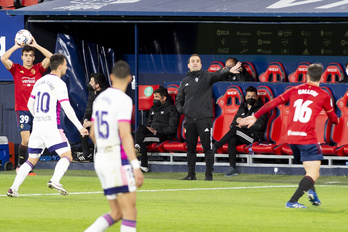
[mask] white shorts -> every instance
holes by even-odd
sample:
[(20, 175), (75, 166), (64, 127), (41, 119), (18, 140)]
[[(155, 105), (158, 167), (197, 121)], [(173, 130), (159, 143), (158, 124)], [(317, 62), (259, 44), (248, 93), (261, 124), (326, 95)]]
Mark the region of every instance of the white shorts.
[(136, 191), (135, 179), (134, 178), (133, 171), (130, 164), (126, 165), (122, 165), (120, 155), (116, 152), (108, 153), (96, 152), (94, 165), (96, 172), (100, 180), (104, 193), (109, 200), (116, 199), (117, 194), (132, 192)]
[(33, 131), (30, 136), (29, 141), (28, 148), (29, 156), (32, 158), (39, 158), (43, 152), (45, 148), (47, 148), (51, 154), (54, 150), (59, 156), (66, 152), (71, 150), (68, 141), (64, 132), (62, 129), (56, 129), (54, 130), (33, 130)]

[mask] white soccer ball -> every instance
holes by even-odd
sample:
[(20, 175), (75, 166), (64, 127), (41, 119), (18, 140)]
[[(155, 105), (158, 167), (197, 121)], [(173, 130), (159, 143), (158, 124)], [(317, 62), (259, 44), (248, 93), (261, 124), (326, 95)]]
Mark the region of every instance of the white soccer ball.
[(15, 37), (16, 42), (21, 46), (23, 46), (31, 43), (32, 41), (32, 36), (30, 32), (27, 30), (23, 29), (19, 31), (18, 31)]

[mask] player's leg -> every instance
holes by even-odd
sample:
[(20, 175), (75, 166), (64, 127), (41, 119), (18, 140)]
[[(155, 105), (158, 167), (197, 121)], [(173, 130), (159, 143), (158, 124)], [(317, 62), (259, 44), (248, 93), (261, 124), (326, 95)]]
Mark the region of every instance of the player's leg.
[(196, 148), (198, 140), (198, 134), (196, 126), (196, 123), (192, 120), (187, 120), (184, 125), (186, 132), (187, 153), (188, 171), (188, 175), (182, 180), (196, 180), (195, 166), (196, 162)]
[(38, 137), (36, 137), (35, 133), (34, 133), (29, 143), (29, 157), (27, 161), (21, 165), (18, 171), (15, 179), (7, 194), (9, 196), (18, 196), (18, 190), (20, 186), (23, 182), (27, 176), (28, 174), (36, 164), (38, 161), (42, 153), (43, 153), (44, 145), (43, 141)]
[(232, 137), (235, 136), (235, 132), (236, 132), (234, 128), (236, 127), (233, 126), (220, 140), (214, 143), (213, 148), (214, 153), (216, 153), (217, 150), (225, 144), (229, 142)]
[(64, 195), (68, 195), (68, 192), (64, 189), (60, 183), (60, 181), (70, 165), (70, 163), (72, 160), (71, 149), (63, 130), (56, 130), (58, 131), (51, 132), (51, 136), (45, 140), (46, 145), (49, 151), (51, 152), (55, 151), (60, 157), (60, 159), (57, 163), (55, 167), (54, 173), (48, 184), (47, 184), (49, 188), (56, 189), (60, 194)]
[(20, 132), (21, 138), (21, 142), (18, 148), (19, 159), (18, 166), (22, 165), (27, 159), (27, 154), (29, 139), (30, 135), (30, 131), (22, 131)]
[(84, 231), (86, 232), (102, 232), (104, 231), (122, 218), (122, 215), (120, 207), (118, 203), (118, 199), (114, 198), (115, 199), (108, 199), (108, 200), (111, 210), (111, 212), (105, 214), (97, 218), (97, 220), (90, 226)]
[[(24, 163), (28, 158), (28, 151), (27, 153), (28, 147), (29, 139), (32, 128), (33, 117), (29, 111), (18, 111), (16, 112), (17, 116), (17, 124), (20, 134), (21, 138), (21, 142), (18, 148), (18, 154), (15, 160), (16, 160), (17, 167), (18, 167)], [(36, 175), (31, 171), (30, 174), (32, 175)]]
[(134, 192), (128, 192), (130, 193), (126, 193), (120, 194), (118, 196), (118, 201), (122, 214), (122, 221), (121, 228), (120, 232), (136, 232), (136, 218), (137, 214), (136, 205), (136, 193)]
[(204, 119), (203, 119), (196, 122), (197, 130), (200, 137), (201, 143), (204, 150), (205, 156), (206, 167), (205, 180), (210, 181), (214, 180), (213, 179), (213, 175), (212, 174), (214, 170), (213, 166), (214, 164), (214, 153), (212, 150), (212, 140), (211, 131), (212, 123), (212, 119), (208, 118)]
[(311, 189), (314, 189), (314, 182), (318, 179), (319, 175), (320, 166), (322, 157), (322, 153), (320, 147), (317, 145), (290, 145), (291, 149), (295, 155), (301, 154), (301, 160), (303, 163), (306, 173), (306, 174), (300, 182), (297, 189), (291, 198), (286, 205), (286, 207), (293, 208), (307, 208), (303, 205), (298, 203), (298, 201), (304, 194), (306, 192)]

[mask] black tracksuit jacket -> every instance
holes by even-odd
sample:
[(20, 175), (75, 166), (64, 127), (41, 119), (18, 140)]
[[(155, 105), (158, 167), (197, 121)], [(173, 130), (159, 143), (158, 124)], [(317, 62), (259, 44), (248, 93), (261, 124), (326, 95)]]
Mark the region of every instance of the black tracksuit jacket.
[(199, 70), (201, 71), (188, 72), (186, 77), (181, 81), (176, 99), (176, 107), (179, 113), (184, 114), (187, 119), (192, 119), (194, 120), (206, 118), (213, 118), (212, 93), (212, 86), (215, 82), (222, 81), (227, 77), (229, 73), (229, 69), (225, 68), (213, 73), (207, 71)]
[(177, 111), (173, 101), (172, 98), (168, 98), (164, 104), (159, 106), (157, 106), (153, 105), (150, 110), (145, 124), (146, 126), (151, 127), (157, 130), (157, 135), (164, 135), (172, 137), (176, 136), (179, 120), (179, 114)]
[[(260, 141), (264, 141), (264, 132), (267, 122), (268, 118), (268, 114), (266, 113), (265, 113), (256, 121), (254, 125), (249, 128), (248, 130), (253, 138)], [(244, 118), (252, 115), (262, 107), (263, 105), (262, 101), (259, 98), (254, 105), (254, 107), (253, 105), (249, 111), (248, 107), (246, 102), (244, 101), (240, 106), (230, 126), (231, 127), (237, 124), (236, 121), (238, 117)], [(245, 126), (244, 129), (247, 129), (247, 126)]]

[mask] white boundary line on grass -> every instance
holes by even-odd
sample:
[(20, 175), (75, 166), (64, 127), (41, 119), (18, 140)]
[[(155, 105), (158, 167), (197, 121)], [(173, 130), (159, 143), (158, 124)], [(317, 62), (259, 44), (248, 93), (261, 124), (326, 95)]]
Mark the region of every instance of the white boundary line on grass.
[[(238, 187), (230, 187), (210, 188), (199, 188), (179, 189), (165, 189), (145, 190), (137, 190), (137, 192), (163, 192), (184, 191), (201, 191), (222, 190), (229, 190), (250, 189), (256, 189), (277, 188), (291, 188), (298, 187), (298, 185), (281, 185), (277, 186), (252, 186), (248, 187), (244, 186)], [(68, 194), (71, 195), (77, 195), (96, 194), (101, 194), (104, 192), (102, 191), (96, 191), (94, 192), (72, 192)], [(39, 194), (20, 194), (20, 196), (42, 196), (61, 195), (58, 193), (49, 193), (41, 194), (37, 193)], [(348, 187), (348, 186), (334, 185), (319, 185), (317, 186), (324, 187), (334, 187), (332, 186)], [(0, 197), (4, 197), (8, 195), (0, 195)]]
[[(165, 189), (145, 190), (137, 190), (137, 192), (164, 192), (183, 191), (202, 191), (221, 190), (229, 190), (248, 189), (255, 189), (274, 188), (282, 188), (297, 187), (297, 185), (282, 185), (278, 186), (253, 186), (247, 187), (243, 186), (239, 187), (230, 187), (210, 188), (199, 188), (179, 189)], [(93, 192), (70, 192), (69, 195), (76, 195), (95, 194), (101, 194), (104, 192), (102, 191), (97, 191)], [(37, 193), (39, 194), (20, 194), (20, 196), (42, 196), (61, 195), (58, 193), (47, 193), (43, 194)], [(0, 197), (4, 197), (8, 195), (0, 195)]]

